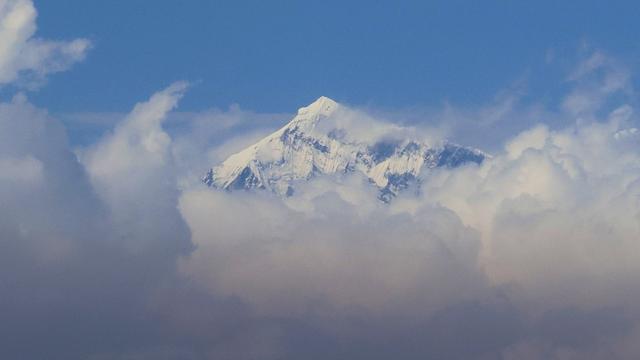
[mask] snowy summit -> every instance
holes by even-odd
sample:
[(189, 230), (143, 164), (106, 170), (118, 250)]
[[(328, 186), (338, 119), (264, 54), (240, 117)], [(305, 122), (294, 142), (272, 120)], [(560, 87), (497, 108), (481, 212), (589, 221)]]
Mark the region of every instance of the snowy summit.
[(203, 180), (207, 185), (225, 190), (250, 189), (265, 189), (283, 196), (293, 195), (296, 183), (320, 176), (332, 176), (359, 171), (367, 176), (372, 184), (380, 188), (380, 198), (386, 202), (413, 183), (419, 184), (421, 178), (435, 167), (455, 167), (468, 163), (481, 163), (487, 156), (481, 151), (444, 141), (435, 146), (409, 138), (377, 136), (373, 139), (359, 134), (348, 126), (355, 112), (324, 96), (307, 106), (299, 109), (296, 116), (285, 126), (254, 144), (228, 158), (223, 162), (209, 170)]

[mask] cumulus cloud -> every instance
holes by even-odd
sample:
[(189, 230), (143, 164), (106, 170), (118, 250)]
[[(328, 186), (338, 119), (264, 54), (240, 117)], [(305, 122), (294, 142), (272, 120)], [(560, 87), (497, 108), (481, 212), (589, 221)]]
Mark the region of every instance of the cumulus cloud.
[[(316, 179), (300, 186), (292, 198), (282, 199), (268, 193), (223, 192), (204, 187), (197, 179), (205, 168), (288, 118), (234, 109), (197, 114), (172, 129), (173, 112), (189, 85), (178, 82), (140, 102), (98, 141), (73, 152), (61, 123), (20, 95), (0, 105), (0, 296), (0, 356), (8, 358), (114, 359), (424, 359), (637, 359), (640, 329), (638, 236), (640, 232), (640, 134), (632, 101), (623, 101), (610, 109), (603, 105), (628, 86), (610, 79), (609, 59), (593, 54), (569, 76), (573, 88), (564, 97), (569, 99), (586, 87), (601, 95), (590, 106), (534, 110), (505, 95), (485, 107), (490, 127), (522, 112), (524, 117), (551, 113), (569, 127), (542, 122), (510, 134), (483, 164), (432, 171), (416, 192), (404, 192), (389, 205), (376, 200), (376, 189), (359, 175)], [(419, 126), (403, 127), (361, 109), (344, 109), (342, 125), (346, 132), (362, 132), (374, 139), (387, 134), (422, 136)], [(6, 2), (0, 8), (8, 14), (30, 2)], [(584, 86), (582, 80), (600, 70), (605, 74)], [(450, 109), (450, 117), (469, 111)]]
[[(612, 121), (576, 127), (560, 131), (551, 131), (541, 126), (519, 135), (510, 142), (504, 155), (495, 157), (481, 167), (443, 173), (430, 179), (426, 185), (424, 201), (438, 203), (456, 212), (465, 224), (481, 231), (484, 246), (482, 260), (487, 273), (496, 283), (516, 283), (526, 294), (527, 301), (535, 301), (539, 307), (577, 305), (594, 307), (606, 305), (623, 307), (628, 299), (619, 294), (621, 285), (634, 286), (633, 274), (637, 272), (635, 255), (638, 235), (640, 230), (637, 185), (640, 178), (640, 159), (637, 152), (639, 138), (621, 141), (614, 135), (620, 131), (619, 125)], [(613, 278), (619, 283), (614, 284), (605, 280)]]
[[(352, 356), (417, 358), (428, 357), (500, 359), (533, 358), (630, 359), (636, 354), (630, 345), (637, 322), (638, 274), (637, 239), (640, 232), (640, 155), (631, 110), (623, 105), (601, 121), (553, 131), (541, 124), (510, 139), (502, 151), (482, 165), (436, 171), (422, 186), (422, 196), (404, 195), (388, 206), (376, 203), (372, 194), (358, 195), (366, 184), (358, 179), (343, 180), (338, 184), (321, 180), (309, 184), (285, 202), (257, 194), (218, 193), (207, 190), (185, 191), (179, 206), (191, 230), (196, 250), (181, 262), (181, 270), (213, 293), (240, 297), (261, 315), (294, 319), (311, 327), (332, 351), (312, 353), (329, 357)], [(339, 339), (353, 345), (344, 349), (327, 339)], [(300, 344), (287, 342), (287, 350)], [(356, 324), (341, 322), (351, 317)]]
[(6, 157), (0, 159), (0, 179), (5, 181), (24, 182), (26, 183), (31, 182), (38, 182), (43, 180), (42, 171), (42, 163), (38, 160), (30, 156), (27, 156), (23, 158), (14, 158)]
[(108, 206), (116, 229), (129, 232), (121, 235), (130, 238), (125, 245), (134, 251), (157, 251), (170, 258), (189, 249), (188, 231), (176, 208), (178, 195), (177, 178), (171, 148), (172, 143), (168, 134), (163, 130), (161, 125), (166, 119), (167, 113), (176, 107), (188, 85), (184, 82), (178, 82), (155, 94), (148, 101), (136, 105), (130, 114), (125, 117), (111, 133), (105, 135), (103, 139), (81, 153), (81, 161), (85, 166), (95, 191)]
[(84, 59), (91, 44), (87, 39), (76, 39), (68, 42), (47, 40), (34, 37), (37, 29), (36, 22), (37, 12), (31, 0), (0, 0), (0, 86), (17, 82), (21, 85), (32, 87), (40, 85), (45, 78), (49, 74), (66, 70), (75, 63)]
[[(588, 85), (605, 87), (593, 106), (576, 112), (544, 110), (572, 124), (564, 127), (540, 123), (510, 137), (484, 165), (435, 170), (421, 186), (420, 196), (405, 193), (388, 206), (375, 203), (362, 178), (319, 179), (301, 187), (292, 198), (282, 201), (263, 194), (220, 193), (202, 189), (184, 191), (179, 207), (190, 227), (196, 250), (181, 262), (181, 270), (212, 293), (238, 296), (259, 314), (303, 322), (332, 350), (303, 353), (330, 357), (351, 356), (416, 358), (427, 357), (500, 359), (531, 358), (631, 359), (638, 354), (632, 345), (640, 311), (637, 305), (638, 239), (640, 232), (640, 140), (633, 108), (624, 102), (601, 116), (604, 104), (622, 88), (605, 81)], [(581, 78), (603, 67), (602, 63), (589, 58), (571, 75)], [(280, 333), (288, 351), (300, 344), (288, 342), (287, 332)], [(327, 339), (349, 342), (348, 350)], [(570, 98), (584, 85), (578, 84), (566, 96)], [(341, 322), (350, 317), (357, 325)], [(506, 113), (518, 114), (515, 107)]]
[[(482, 285), (482, 278), (475, 267), (479, 243), (476, 232), (462, 225), (454, 214), (440, 208), (427, 208), (417, 217), (401, 214), (389, 215), (382, 207), (366, 215), (359, 215), (355, 205), (342, 200), (338, 194), (328, 191), (312, 199), (313, 207), (309, 213), (296, 211), (267, 199), (255, 200), (247, 196), (239, 197), (207, 191), (186, 193), (181, 202), (181, 209), (193, 232), (193, 239), (198, 249), (184, 264), (184, 270), (224, 294), (241, 296), (269, 314), (303, 314), (315, 305), (320, 312), (324, 306), (339, 313), (350, 307), (359, 307), (374, 314), (403, 313), (417, 315), (442, 306), (452, 297), (465, 299)], [(438, 294), (426, 294), (425, 287), (439, 288)]]

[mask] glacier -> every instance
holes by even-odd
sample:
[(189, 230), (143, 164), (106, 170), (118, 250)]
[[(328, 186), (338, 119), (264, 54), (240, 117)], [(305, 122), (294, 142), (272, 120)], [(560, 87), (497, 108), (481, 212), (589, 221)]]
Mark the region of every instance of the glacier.
[[(489, 155), (479, 150), (443, 140), (433, 144), (410, 137), (411, 129), (393, 125), (381, 126), (367, 123), (358, 131), (349, 126), (355, 114), (351, 109), (323, 96), (311, 104), (298, 110), (297, 114), (288, 124), (254, 144), (230, 156), (220, 164), (211, 168), (201, 180), (209, 186), (230, 191), (260, 189), (267, 190), (282, 196), (291, 196), (295, 191), (296, 183), (321, 176), (332, 176), (357, 172), (364, 174), (379, 191), (379, 199), (388, 202), (412, 184), (417, 184), (435, 168), (453, 168), (467, 164), (481, 164)], [(378, 129), (376, 136), (361, 136), (374, 128)]]

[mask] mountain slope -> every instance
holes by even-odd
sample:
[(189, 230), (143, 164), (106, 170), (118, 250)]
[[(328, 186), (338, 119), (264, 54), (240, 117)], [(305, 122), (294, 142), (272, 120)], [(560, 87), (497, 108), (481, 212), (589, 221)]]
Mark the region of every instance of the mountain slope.
[(346, 126), (353, 117), (353, 112), (326, 97), (321, 97), (313, 103), (300, 109), (297, 114), (287, 125), (247, 148), (233, 155), (207, 173), (203, 180), (209, 186), (228, 190), (247, 189), (265, 189), (284, 196), (293, 194), (296, 182), (316, 177), (356, 172), (364, 173), (380, 191), (380, 198), (387, 201), (414, 182), (418, 182), (433, 167), (455, 167), (468, 163), (481, 163), (487, 156), (480, 151), (444, 141), (435, 146), (406, 137), (392, 137), (378, 136), (373, 139), (364, 136), (359, 138), (357, 132)]

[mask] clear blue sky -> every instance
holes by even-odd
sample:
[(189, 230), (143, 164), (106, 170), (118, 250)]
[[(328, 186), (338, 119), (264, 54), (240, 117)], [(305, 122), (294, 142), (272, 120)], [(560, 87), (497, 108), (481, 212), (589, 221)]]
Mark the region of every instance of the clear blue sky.
[(54, 112), (127, 111), (133, 103), (174, 81), (182, 79), (197, 83), (182, 103), (181, 110), (198, 110), (213, 107), (225, 108), (233, 103), (258, 111), (273, 112), (292, 111), (322, 94), (348, 103), (395, 107), (437, 104), (445, 100), (461, 103), (478, 103), (491, 98), (499, 90), (526, 75), (534, 92), (542, 97), (553, 88), (544, 78), (563, 72), (561, 62), (555, 71), (545, 64), (547, 54), (572, 54), (584, 40), (630, 63), (636, 62), (640, 53), (640, 4), (634, 1), (350, 1), (136, 0), (35, 0), (39, 13), (38, 36), (51, 39), (90, 38), (95, 46), (86, 60), (69, 71), (51, 77), (48, 85), (29, 97), (36, 103)]

